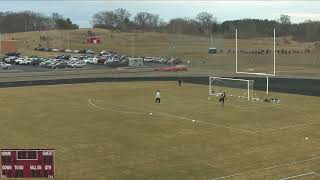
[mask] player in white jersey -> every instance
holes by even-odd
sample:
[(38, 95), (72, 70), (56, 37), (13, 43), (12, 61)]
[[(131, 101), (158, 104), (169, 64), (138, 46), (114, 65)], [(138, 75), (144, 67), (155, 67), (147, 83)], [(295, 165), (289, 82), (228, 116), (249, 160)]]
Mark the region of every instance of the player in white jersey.
[(160, 104), (160, 91), (159, 89), (156, 93), (156, 97), (155, 104), (158, 103)]

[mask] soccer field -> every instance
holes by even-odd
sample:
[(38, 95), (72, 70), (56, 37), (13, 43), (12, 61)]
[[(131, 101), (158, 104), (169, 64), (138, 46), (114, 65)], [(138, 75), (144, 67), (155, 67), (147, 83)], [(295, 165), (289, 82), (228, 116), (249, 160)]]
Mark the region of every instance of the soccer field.
[[(275, 93), (271, 92), (271, 96), (279, 98), (281, 103), (251, 102), (245, 99), (227, 98), (224, 107), (220, 106), (216, 97), (208, 98), (208, 86), (202, 85), (188, 84), (178, 87), (176, 82), (117, 82), (113, 83), (101, 83), (10, 88), (0, 89), (0, 112), (1, 116), (0, 125), (0, 148), (54, 148), (56, 153), (56, 180), (66, 179), (83, 180), (128, 179), (132, 180), (153, 179), (161, 180), (178, 179), (191, 180), (224, 179), (292, 179), (296, 178), (307, 179), (320, 179), (320, 110), (320, 98), (316, 97)], [(161, 93), (161, 104), (154, 104), (155, 91), (159, 89)]]

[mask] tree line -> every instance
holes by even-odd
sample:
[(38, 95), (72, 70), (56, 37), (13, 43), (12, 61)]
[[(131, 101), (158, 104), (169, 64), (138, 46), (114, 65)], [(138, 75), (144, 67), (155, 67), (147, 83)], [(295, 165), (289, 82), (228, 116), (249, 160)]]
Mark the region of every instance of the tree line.
[[(311, 21), (311, 20), (300, 23), (291, 23), (289, 15), (281, 15), (278, 20), (246, 19), (219, 22), (213, 14), (206, 12), (202, 12), (198, 14), (193, 18), (188, 17), (180, 18), (173, 18), (168, 21), (164, 21), (159, 15), (147, 12), (139, 12), (133, 16), (127, 9), (119, 8), (113, 11), (101, 11), (94, 14), (91, 19), (91, 22), (94, 28), (104, 28), (118, 31), (129, 32), (137, 31), (141, 32), (150, 31), (172, 33), (177, 33), (193, 35), (204, 35), (217, 34), (232, 38), (234, 35), (235, 29), (238, 29), (238, 37), (241, 38), (264, 37), (272, 37), (274, 27), (276, 30), (276, 36), (292, 36), (294, 40), (303, 41), (320, 41), (320, 21)], [(14, 32), (37, 31), (57, 29), (79, 29), (78, 25), (71, 22), (70, 18), (66, 18), (57, 13), (53, 13), (49, 16), (30, 11), (25, 11), (21, 12), (0, 12), (0, 33)]]
[(33, 31), (51, 30), (54, 29), (77, 29), (80, 27), (77, 25), (72, 23), (72, 21), (68, 18), (66, 18), (61, 15), (57, 13), (52, 13), (52, 15), (50, 16), (46, 16), (42, 14), (30, 11), (24, 11), (22, 12), (0, 12), (0, 32), (3, 33), (7, 33)]
[(184, 18), (175, 18), (165, 22), (159, 15), (146, 12), (139, 12), (133, 16), (130, 12), (123, 8), (119, 8), (113, 11), (101, 11), (93, 15), (91, 22), (94, 28), (105, 28), (114, 30), (127, 32), (138, 31), (150, 31), (196, 35), (201, 35), (220, 34), (225, 36), (223, 37), (234, 37), (235, 29), (238, 29), (238, 37), (241, 38), (264, 37), (272, 37), (274, 27), (276, 30), (276, 36), (292, 36), (294, 40), (303, 41), (319, 41), (320, 25), (320, 21), (308, 21), (301, 23), (292, 23), (289, 15), (281, 15), (278, 20), (247, 19), (235, 20), (220, 22), (218, 22), (216, 17), (212, 14), (207, 12), (202, 12), (198, 14), (193, 18), (186, 17)]

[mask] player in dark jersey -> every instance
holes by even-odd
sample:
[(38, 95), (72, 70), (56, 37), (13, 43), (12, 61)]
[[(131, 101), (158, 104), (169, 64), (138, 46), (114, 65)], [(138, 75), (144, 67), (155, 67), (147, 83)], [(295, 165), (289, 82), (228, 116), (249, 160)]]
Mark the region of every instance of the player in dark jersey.
[(224, 91), (219, 98), (219, 104), (221, 101), (222, 108), (224, 106), (224, 102), (226, 97), (226, 93)]

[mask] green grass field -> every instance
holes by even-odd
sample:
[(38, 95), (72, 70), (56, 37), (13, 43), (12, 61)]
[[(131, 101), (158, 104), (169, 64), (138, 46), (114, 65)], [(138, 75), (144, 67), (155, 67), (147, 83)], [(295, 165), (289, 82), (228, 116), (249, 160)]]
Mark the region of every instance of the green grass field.
[[(280, 103), (251, 102), (244, 100), (228, 98), (224, 107), (219, 106), (215, 97), (208, 100), (208, 87), (204, 85), (185, 84), (181, 87), (177, 86), (176, 82), (132, 82), (128, 83), (98, 83), (88, 84), (9, 88), (0, 89), (0, 112), (1, 116), (0, 127), (0, 148), (54, 148), (56, 152), (56, 180), (64, 179), (85, 180), (126, 179), (135, 180), (148, 179), (167, 180), (171, 179), (200, 180), (217, 178), (246, 180), (251, 179), (278, 179), (293, 176), (299, 176), (303, 179), (319, 179), (320, 167), (320, 128), (319, 116), (320, 98), (307, 96), (272, 93), (272, 96), (280, 98)], [(154, 104), (154, 94), (157, 89), (161, 91), (162, 101), (160, 105)]]

